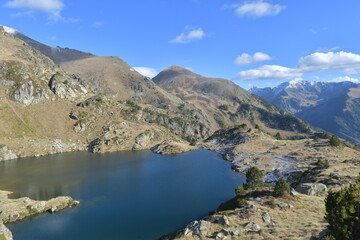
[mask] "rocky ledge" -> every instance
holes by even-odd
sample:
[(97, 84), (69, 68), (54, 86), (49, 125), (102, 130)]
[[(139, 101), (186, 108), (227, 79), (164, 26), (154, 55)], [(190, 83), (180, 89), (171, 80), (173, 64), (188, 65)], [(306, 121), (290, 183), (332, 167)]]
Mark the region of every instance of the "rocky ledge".
[(9, 199), (8, 196), (12, 192), (4, 191), (0, 191), (0, 240), (8, 240), (12, 239), (11, 233), (3, 224), (17, 221), (28, 217), (47, 212), (53, 213), (61, 210), (67, 207), (71, 207), (79, 204), (79, 202), (71, 198), (72, 197), (63, 196), (51, 199), (47, 201), (39, 201), (33, 200), (27, 197), (16, 199)]
[(154, 152), (154, 153), (166, 155), (171, 155), (178, 154), (193, 150), (197, 149), (197, 147), (189, 145), (188, 143), (179, 142), (169, 141), (171, 142), (165, 141), (161, 143), (156, 145), (150, 149)]

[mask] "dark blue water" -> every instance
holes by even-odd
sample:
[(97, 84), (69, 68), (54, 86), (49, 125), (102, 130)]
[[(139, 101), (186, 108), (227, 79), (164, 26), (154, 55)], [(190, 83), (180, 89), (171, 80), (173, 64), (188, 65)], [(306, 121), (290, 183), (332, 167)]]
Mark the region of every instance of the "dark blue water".
[(45, 214), (7, 226), (13, 231), (15, 240), (73, 240), (142, 239), (156, 239), (162, 235), (171, 233), (183, 227), (192, 220), (200, 218), (215, 210), (220, 203), (229, 199), (234, 196), (234, 188), (243, 183), (244, 179), (242, 175), (232, 171), (229, 163), (225, 162), (218, 154), (204, 150), (197, 150), (180, 155), (172, 156), (155, 155), (149, 151), (125, 152), (106, 154), (92, 154), (84, 152), (60, 154), (38, 158), (23, 159), (0, 163), (0, 189), (15, 191), (14, 197), (28, 196), (34, 199), (43, 200), (62, 195), (68, 195), (80, 201), (80, 205), (55, 214)]

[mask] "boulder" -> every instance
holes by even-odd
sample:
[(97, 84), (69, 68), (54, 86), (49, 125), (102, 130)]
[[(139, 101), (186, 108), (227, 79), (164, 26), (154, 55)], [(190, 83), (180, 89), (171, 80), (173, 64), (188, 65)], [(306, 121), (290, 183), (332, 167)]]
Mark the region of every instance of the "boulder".
[(249, 231), (257, 231), (261, 230), (261, 228), (257, 223), (253, 222), (250, 222), (245, 225), (245, 229)]
[(301, 183), (296, 189), (297, 192), (304, 194), (311, 195), (315, 195), (316, 193), (327, 192), (327, 186), (321, 183)]
[(17, 155), (16, 155), (9, 149), (8, 148), (8, 147), (4, 145), (0, 145), (0, 161), (4, 161), (14, 159), (18, 158), (17, 157)]
[(208, 217), (204, 220), (211, 222), (211, 223), (215, 223), (225, 226), (230, 226), (230, 222), (227, 216), (223, 215), (212, 215)]
[(271, 217), (269, 213), (267, 212), (265, 212), (262, 216), (262, 221), (263, 219), (264, 223), (270, 224), (271, 222)]
[(199, 220), (201, 221), (194, 221), (187, 225), (187, 226), (185, 229), (184, 235), (187, 236), (197, 235), (198, 236), (206, 236), (207, 234), (210, 230), (212, 224), (210, 222), (203, 220)]
[(14, 90), (14, 92), (10, 95), (10, 99), (11, 99), (22, 105), (27, 106), (31, 104), (33, 102), (34, 98), (33, 93), (34, 95), (34, 89), (33, 82), (31, 81), (29, 81), (22, 84)]

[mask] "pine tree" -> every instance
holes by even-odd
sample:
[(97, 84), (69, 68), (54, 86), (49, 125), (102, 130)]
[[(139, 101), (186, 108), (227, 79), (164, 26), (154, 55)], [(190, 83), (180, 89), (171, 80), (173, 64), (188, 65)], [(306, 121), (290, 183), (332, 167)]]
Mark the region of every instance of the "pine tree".
[(263, 183), (263, 173), (261, 170), (256, 167), (251, 167), (246, 174), (246, 181), (247, 181), (245, 185), (244, 186), (249, 189), (253, 189), (259, 186)]
[(281, 177), (277, 182), (274, 188), (274, 194), (276, 197), (280, 197), (290, 193), (291, 189), (290, 185)]
[(341, 190), (337, 192), (330, 191), (326, 199), (325, 198), (326, 213), (325, 218), (329, 225), (329, 229), (332, 235), (338, 240), (356, 240), (360, 239), (360, 175), (357, 180), (356, 184), (352, 184), (348, 187)]
[(340, 141), (340, 140), (337, 136), (333, 135), (332, 136), (330, 140), (330, 144), (331, 146), (335, 146), (335, 147), (339, 146), (341, 142)]

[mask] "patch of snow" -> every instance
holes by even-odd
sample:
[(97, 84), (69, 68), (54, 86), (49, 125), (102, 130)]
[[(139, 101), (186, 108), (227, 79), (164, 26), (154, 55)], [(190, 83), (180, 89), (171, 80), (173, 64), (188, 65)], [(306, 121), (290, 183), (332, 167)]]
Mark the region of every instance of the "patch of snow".
[(130, 68), (130, 71), (134, 72), (135, 70), (132, 68)]
[(7, 32), (7, 33), (12, 35), (17, 33), (18, 31), (15, 29), (9, 27), (3, 26), (5, 32)]

